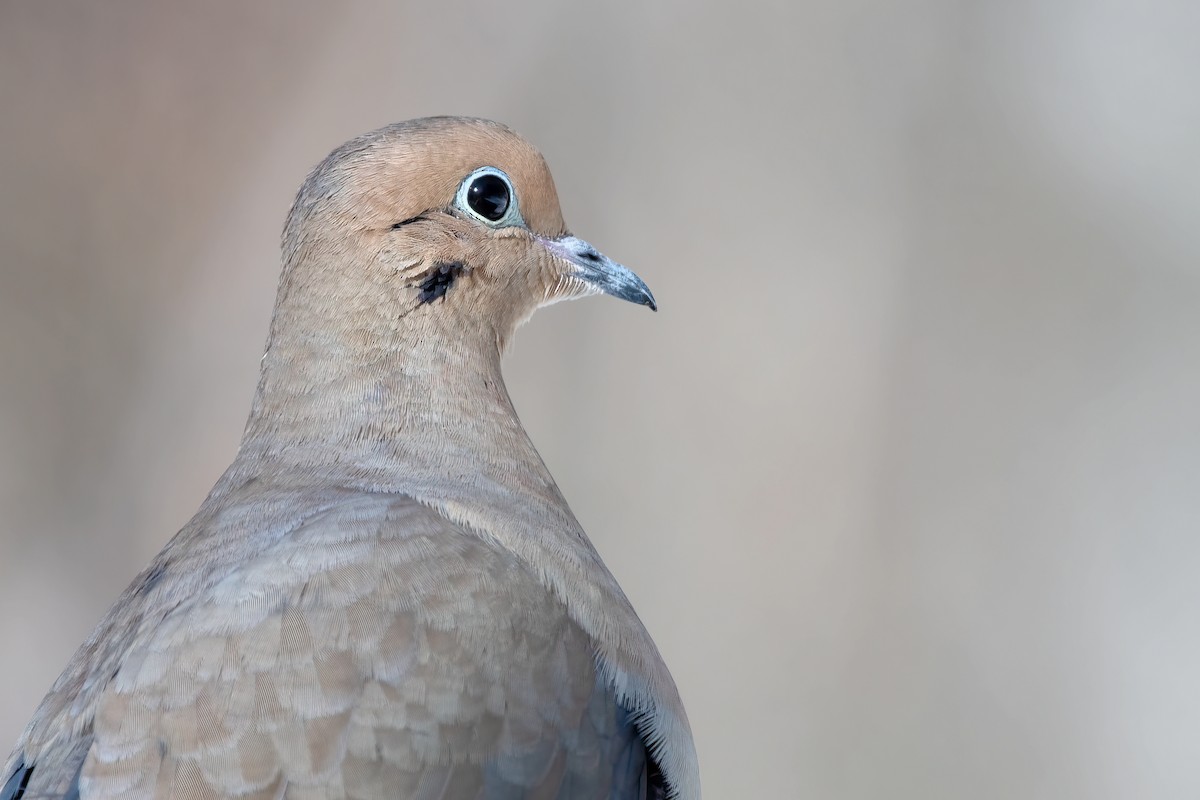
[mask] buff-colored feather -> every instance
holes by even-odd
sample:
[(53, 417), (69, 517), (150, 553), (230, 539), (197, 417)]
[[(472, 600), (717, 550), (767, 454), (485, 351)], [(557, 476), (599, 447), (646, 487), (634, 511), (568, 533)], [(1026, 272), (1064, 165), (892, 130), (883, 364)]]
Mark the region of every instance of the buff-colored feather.
[[(46, 696), (0, 777), (0, 800), (41, 797), (123, 798), (573, 798), (701, 797), (696, 757), (680, 696), (650, 637), (573, 516), (513, 412), (500, 372), (500, 354), (517, 326), (542, 304), (601, 291), (654, 306), (644, 283), (567, 232), (550, 175), (538, 151), (505, 127), (481, 120), (441, 118), (398, 124), (350, 141), (319, 165), (302, 187), (284, 230), (282, 280), (257, 394), (238, 456), (194, 517), (124, 593)], [(486, 166), (504, 180), (482, 184), (479, 207), (470, 177)], [(513, 193), (508, 206), (488, 194), (505, 181)], [(487, 217), (505, 205), (504, 219)]]

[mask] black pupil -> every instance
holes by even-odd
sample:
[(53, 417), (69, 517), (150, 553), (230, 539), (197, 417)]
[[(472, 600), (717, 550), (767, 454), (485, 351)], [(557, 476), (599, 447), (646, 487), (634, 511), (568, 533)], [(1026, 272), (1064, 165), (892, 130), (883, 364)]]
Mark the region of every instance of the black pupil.
[(470, 186), (467, 193), (467, 202), (471, 209), (487, 220), (495, 222), (503, 218), (509, 206), (510, 196), (507, 183), (497, 175), (491, 174), (484, 174), (475, 179)]

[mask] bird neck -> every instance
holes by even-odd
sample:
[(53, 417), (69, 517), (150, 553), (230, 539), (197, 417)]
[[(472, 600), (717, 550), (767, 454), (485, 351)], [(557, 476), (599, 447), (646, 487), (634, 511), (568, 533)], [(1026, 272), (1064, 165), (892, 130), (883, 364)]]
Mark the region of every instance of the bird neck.
[(485, 326), (465, 328), (437, 315), (425, 315), (423, 322), (404, 329), (388, 328), (343, 330), (333, 335), (312, 335), (317, 326), (277, 326), (263, 358), (260, 381), (239, 456), (245, 462), (311, 471), (363, 488), (436, 496), (446, 487), (470, 482), (504, 484), (510, 492), (533, 493), (551, 501), (561, 496), (516, 415), (501, 374), (501, 339)]

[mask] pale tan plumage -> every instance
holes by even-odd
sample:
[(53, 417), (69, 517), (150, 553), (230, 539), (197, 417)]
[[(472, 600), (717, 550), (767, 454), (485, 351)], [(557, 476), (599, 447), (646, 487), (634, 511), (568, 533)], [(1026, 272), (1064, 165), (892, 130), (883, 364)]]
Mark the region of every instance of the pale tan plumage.
[[(40, 797), (277, 798), (653, 798), (657, 766), (675, 798), (700, 798), (696, 757), (682, 703), (653, 642), (568, 508), (512, 410), (500, 373), (500, 354), (516, 327), (541, 304), (600, 291), (654, 305), (640, 280), (565, 232), (552, 179), (539, 153), (509, 130), (485, 121), (438, 117), (391, 126), (347, 143), (319, 165), (302, 187), (283, 234), (284, 270), (259, 386), (239, 455), (194, 517), (121, 597), (45, 698), (0, 777), (0, 800)], [(516, 196), (493, 225), (502, 188), (492, 177), (509, 179)]]

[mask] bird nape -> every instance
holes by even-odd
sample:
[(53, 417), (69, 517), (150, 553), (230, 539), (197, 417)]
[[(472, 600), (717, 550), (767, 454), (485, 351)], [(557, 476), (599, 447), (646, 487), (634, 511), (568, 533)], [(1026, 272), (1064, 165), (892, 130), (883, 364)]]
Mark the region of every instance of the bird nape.
[(304, 181), (286, 221), (282, 244), (282, 276), (257, 389), (237, 456), (195, 514), (118, 599), (42, 701), (0, 776), (0, 800), (40, 798), (559, 798), (563, 800), (701, 797), (696, 754), (682, 701), (655, 644), (569, 508), (515, 414), (500, 372), (501, 355), (518, 326), (541, 305), (602, 293), (657, 308), (643, 280), (567, 230), (546, 162), (529, 143), (504, 126), (485, 120), (443, 117), (402, 122), (361, 136), (334, 150)]

